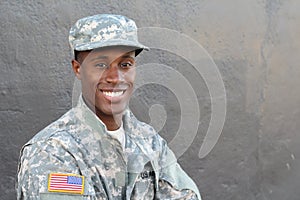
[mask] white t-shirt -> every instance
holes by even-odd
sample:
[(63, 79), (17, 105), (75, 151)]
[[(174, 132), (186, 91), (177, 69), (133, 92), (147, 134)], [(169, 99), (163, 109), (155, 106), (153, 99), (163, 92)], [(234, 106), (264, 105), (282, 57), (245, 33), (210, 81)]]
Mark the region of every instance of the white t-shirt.
[(112, 131), (107, 130), (107, 133), (112, 136), (112, 137), (116, 139), (121, 143), (123, 150), (125, 149), (125, 132), (123, 126), (123, 124), (121, 124), (120, 128), (116, 130)]

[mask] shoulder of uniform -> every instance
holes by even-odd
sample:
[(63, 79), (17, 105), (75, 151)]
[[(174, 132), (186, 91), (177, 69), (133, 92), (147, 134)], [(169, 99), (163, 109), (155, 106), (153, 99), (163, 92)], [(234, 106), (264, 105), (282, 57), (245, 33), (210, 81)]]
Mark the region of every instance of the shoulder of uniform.
[(35, 135), (25, 144), (23, 148), (27, 146), (37, 145), (35, 146), (45, 145), (48, 141), (53, 140), (61, 140), (62, 142), (69, 141), (75, 139), (73, 134), (71, 133), (72, 127), (74, 130), (74, 126), (77, 124), (76, 119), (72, 110), (66, 113), (58, 119), (50, 124)]
[(64, 131), (68, 130), (71, 125), (76, 123), (75, 120), (76, 122), (74, 111), (73, 113), (71, 109), (70, 111), (67, 112), (59, 118), (44, 128), (35, 135), (32, 139), (40, 139), (44, 137), (48, 137), (52, 135), (53, 135), (53, 133)]

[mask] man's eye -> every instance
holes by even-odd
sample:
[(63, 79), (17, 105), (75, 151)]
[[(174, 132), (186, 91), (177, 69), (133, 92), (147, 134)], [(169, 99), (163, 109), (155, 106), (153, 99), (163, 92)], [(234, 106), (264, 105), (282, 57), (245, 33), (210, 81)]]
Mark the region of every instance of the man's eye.
[(107, 68), (107, 65), (104, 63), (99, 63), (95, 65), (97, 68)]
[(121, 66), (123, 68), (129, 68), (133, 66), (133, 64), (129, 62), (125, 62), (127, 63), (121, 63), (120, 67)]

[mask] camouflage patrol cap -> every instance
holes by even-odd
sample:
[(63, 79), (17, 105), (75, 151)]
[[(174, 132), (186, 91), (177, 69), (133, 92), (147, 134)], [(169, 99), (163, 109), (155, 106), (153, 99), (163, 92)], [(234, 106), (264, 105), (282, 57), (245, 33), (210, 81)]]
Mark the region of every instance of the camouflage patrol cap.
[(124, 16), (119, 15), (107, 14), (98, 14), (100, 15), (89, 16), (78, 20), (71, 28), (69, 34), (69, 42), (73, 52), (74, 50), (79, 51), (91, 50), (93, 49), (111, 46), (128, 46), (136, 48), (138, 50), (136, 54), (140, 53), (144, 49), (148, 50), (149, 48), (138, 42), (137, 31), (137, 27), (134, 21)]

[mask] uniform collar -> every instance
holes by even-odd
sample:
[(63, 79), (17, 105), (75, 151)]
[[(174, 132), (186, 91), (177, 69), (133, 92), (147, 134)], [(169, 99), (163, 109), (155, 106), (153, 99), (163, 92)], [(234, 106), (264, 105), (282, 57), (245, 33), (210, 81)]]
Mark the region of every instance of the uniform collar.
[[(128, 107), (124, 112), (122, 118), (123, 122), (123, 126), (126, 134), (127, 134), (131, 137), (138, 139), (138, 138), (143, 139), (149, 137), (149, 132), (151, 136), (153, 132), (154, 131), (152, 127), (148, 126), (144, 123), (139, 121), (130, 110)], [(107, 129), (106, 126), (92, 110), (88, 107), (83, 99), (82, 95), (80, 95), (76, 109), (78, 109), (79, 116), (78, 117), (82, 120), (89, 126), (97, 132), (99, 133), (103, 132), (107, 133)], [(149, 130), (145, 131), (145, 129), (146, 128)], [(150, 133), (149, 131), (150, 128)]]
[(80, 119), (87, 125), (93, 129), (95, 131), (99, 133), (104, 132), (106, 133), (107, 129), (106, 126), (91, 109), (88, 107), (83, 99), (82, 95), (80, 95), (76, 108), (78, 117)]

